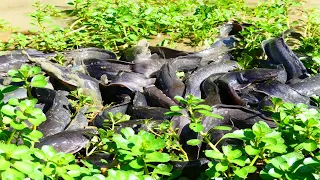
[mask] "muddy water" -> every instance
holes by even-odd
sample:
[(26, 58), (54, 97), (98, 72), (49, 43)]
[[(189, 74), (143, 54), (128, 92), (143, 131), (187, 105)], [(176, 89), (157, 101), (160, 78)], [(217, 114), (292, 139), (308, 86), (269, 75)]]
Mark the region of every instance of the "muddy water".
[[(9, 22), (13, 27), (17, 27), (19, 32), (26, 32), (31, 29), (35, 28), (30, 24), (31, 20), (28, 14), (34, 11), (36, 9), (32, 6), (35, 0), (1, 0), (0, 13), (0, 19), (3, 19)], [(55, 5), (61, 9), (67, 9), (71, 7), (66, 3), (71, 0), (38, 0), (42, 3)], [(316, 7), (320, 9), (320, 0), (307, 0), (304, 8)], [(152, 40), (151, 44), (155, 45), (159, 43), (167, 37), (163, 36), (159, 36)], [(0, 40), (5, 41), (7, 40), (10, 33), (6, 32), (0, 32)], [(60, 20), (54, 23), (60, 26), (67, 27), (67, 22), (70, 20)], [(174, 47), (181, 50), (181, 46), (185, 46), (184, 49), (187, 50), (191, 50), (191, 47), (186, 47), (183, 43), (179, 43)], [(258, 0), (245, 0), (248, 4), (253, 6), (257, 4)], [(295, 17), (299, 17), (298, 13)]]

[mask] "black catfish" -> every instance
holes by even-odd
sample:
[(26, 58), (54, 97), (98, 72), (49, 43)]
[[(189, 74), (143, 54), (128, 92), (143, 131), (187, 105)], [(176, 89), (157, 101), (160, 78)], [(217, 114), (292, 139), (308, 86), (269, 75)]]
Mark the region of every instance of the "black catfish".
[(300, 103), (309, 104), (310, 100), (309, 98), (301, 94), (294, 89), (289, 86), (278, 81), (272, 80), (270, 80), (265, 82), (257, 84), (256, 84), (254, 88), (253, 88), (255, 92), (258, 92), (266, 95), (267, 96), (273, 97), (277, 97), (282, 99), (287, 102), (290, 102), (295, 104)]
[(148, 101), (150, 105), (151, 106), (155, 106), (167, 108), (169, 109), (171, 105), (172, 106), (177, 105), (172, 99), (167, 96), (159, 89), (156, 86), (152, 85), (144, 88), (144, 92), (147, 97)]
[(54, 147), (54, 148), (57, 152), (70, 153), (75, 153), (82, 149), (83, 148), (89, 143), (91, 138), (93, 134), (97, 134), (97, 131), (93, 129), (83, 129), (85, 130), (80, 130), (64, 131), (54, 135), (43, 138), (40, 142), (41, 143), (36, 143), (35, 146), (36, 148), (40, 148), (45, 145), (50, 145)]
[(149, 49), (152, 54), (154, 54), (154, 53), (158, 55), (159, 55), (160, 58), (167, 59), (176, 58), (181, 56), (185, 56), (191, 54), (193, 54), (193, 52), (189, 52), (177, 50), (165, 47), (157, 46), (149, 46)]
[(109, 59), (117, 60), (117, 56), (113, 52), (103, 49), (92, 47), (88, 47), (90, 48), (82, 48), (73, 50), (66, 52), (63, 53), (66, 60), (71, 63), (75, 65), (81, 65), (85, 60), (90, 59), (108, 60)]
[(98, 127), (99, 128), (103, 128), (103, 123), (105, 119), (109, 119), (110, 118), (108, 114), (110, 111), (113, 115), (114, 114), (121, 112), (119, 113), (125, 114), (127, 110), (129, 103), (131, 103), (131, 97), (128, 95), (124, 94), (120, 96), (119, 99), (120, 102), (116, 102), (116, 104), (109, 107), (105, 109), (96, 116), (93, 122), (94, 126)]
[(178, 78), (176, 74), (179, 71), (190, 71), (194, 69), (199, 65), (201, 58), (197, 57), (180, 57), (182, 58), (178, 58), (174, 59), (168, 63), (163, 65), (160, 70), (156, 81), (156, 86), (163, 91), (166, 95), (172, 99), (176, 96), (183, 96), (183, 95), (185, 88), (185, 84), (179, 79)]
[(127, 62), (116, 60), (110, 60), (92, 59), (88, 59), (84, 61), (83, 62), (83, 67), (84, 65), (86, 71), (90, 76), (100, 80), (101, 76), (105, 74), (108, 78), (108, 80), (112, 82), (112, 81), (119, 72), (122, 71), (131, 72), (134, 65), (135, 64)]
[(284, 39), (284, 32), (281, 37), (271, 39), (263, 41), (262, 43), (262, 47), (265, 53), (272, 62), (276, 64), (283, 64), (286, 70), (287, 74), (287, 79), (290, 83), (291, 80), (298, 79), (302, 79), (307, 77), (308, 75), (306, 68), (296, 55), (289, 47), (285, 42)]
[(199, 68), (189, 76), (189, 77), (186, 81), (186, 87), (185, 96), (189, 95), (187, 94), (192, 94), (197, 97), (201, 98), (201, 93), (200, 86), (203, 81), (213, 74), (224, 73), (234, 70), (239, 67), (238, 63), (234, 61), (229, 61), (231, 60), (223, 62), (216, 64), (212, 63), (206, 66)]
[(235, 46), (236, 38), (233, 36), (226, 36), (228, 37), (223, 37), (217, 41), (208, 48), (206, 49), (192, 54), (192, 56), (198, 56), (202, 58), (201, 63), (200, 61), (200, 66), (205, 66), (211, 63), (216, 63), (221, 61), (225, 61), (226, 59), (226, 55), (228, 57), (227, 59), (229, 59), (232, 57), (228, 55), (228, 52), (232, 50)]
[[(251, 128), (256, 122), (263, 121), (269, 125), (269, 127), (276, 127), (275, 123), (272, 119), (267, 117), (261, 113), (257, 111), (241, 106), (231, 105), (230, 105), (224, 105), (220, 104), (220, 105), (211, 106), (213, 110), (212, 113), (219, 115), (223, 117), (223, 119), (219, 119), (210, 117), (206, 117), (202, 120), (202, 124), (204, 128), (203, 132), (210, 132), (211, 136), (211, 142), (214, 144), (227, 132), (212, 130), (214, 127), (219, 126), (227, 126), (231, 127), (235, 129), (240, 129)], [(221, 143), (224, 144), (223, 140)]]
[(64, 91), (57, 91), (55, 94), (55, 99), (54, 97), (52, 105), (50, 108), (45, 114), (47, 119), (46, 121), (39, 125), (38, 130), (42, 132), (44, 137), (53, 135), (58, 133), (64, 131), (68, 124), (70, 123), (71, 119), (71, 112), (69, 108), (70, 103), (67, 97), (68, 93)]
[(317, 75), (304, 79), (300, 82), (293, 84), (289, 85), (298, 92), (306, 96), (310, 97), (315, 95), (320, 96), (320, 74), (317, 74)]
[(85, 114), (88, 109), (88, 107), (84, 107), (80, 109), (77, 113), (75, 117), (74, 117), (66, 128), (65, 130), (68, 131), (72, 130), (76, 130), (83, 129), (88, 126), (88, 120), (86, 116), (85, 115)]
[(114, 81), (107, 86), (121, 86), (126, 87), (132, 91), (134, 92), (137, 91), (143, 92), (143, 87), (146, 87), (151, 85), (155, 83), (156, 79), (154, 78), (146, 78), (143, 74), (131, 72), (126, 72), (120, 71), (113, 80)]
[(280, 74), (278, 73), (282, 74), (280, 69), (270, 69), (258, 68), (256, 69), (249, 69), (240, 71), (230, 72), (223, 75), (219, 77), (216, 81), (216, 83), (221, 91), (222, 92), (227, 92), (223, 95), (228, 97), (222, 97), (225, 98), (230, 97), (232, 103), (230, 104), (240, 105), (244, 106), (247, 105), (247, 101), (246, 101), (240, 97), (236, 91), (244, 88), (253, 83), (265, 81), (270, 79), (274, 79)]
[[(100, 90), (99, 85), (99, 81), (83, 73), (77, 71), (73, 71), (72, 69), (62, 66), (58, 64), (51, 63), (51, 62), (44, 58), (36, 58), (28, 57), (30, 61), (34, 62), (40, 66), (49, 76), (54, 78), (57, 79), (60, 84), (58, 85), (65, 85), (66, 88), (70, 90), (74, 90), (78, 87), (84, 89), (83, 93), (86, 95), (91, 96), (94, 102), (97, 107), (102, 108), (102, 99)], [(57, 87), (60, 88), (62, 87)]]

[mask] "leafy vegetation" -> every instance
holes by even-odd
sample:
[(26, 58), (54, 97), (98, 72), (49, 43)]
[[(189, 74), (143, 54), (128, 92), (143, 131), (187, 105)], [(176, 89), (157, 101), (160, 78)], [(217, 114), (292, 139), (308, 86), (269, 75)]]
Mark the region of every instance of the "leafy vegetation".
[[(292, 15), (296, 14), (298, 8), (302, 7), (304, 2), (293, 0), (282, 0), (259, 2), (257, 6), (249, 6), (243, 1), (222, 1), (218, 0), (212, 1), (180, 1), (161, 1), (147, 0), (132, 1), (124, 0), (119, 1), (111, 0), (74, 0), (69, 2), (70, 10), (62, 11), (54, 6), (39, 3), (35, 3), (36, 11), (30, 15), (37, 30), (31, 30), (31, 36), (15, 32), (7, 43), (2, 43), (0, 47), (4, 50), (12, 48), (33, 48), (45, 51), (62, 51), (82, 47), (100, 47), (118, 52), (130, 46), (134, 45), (140, 40), (144, 38), (150, 39), (160, 35), (167, 37), (159, 44), (173, 47), (176, 41), (194, 47), (207, 47), (213, 43), (219, 35), (219, 27), (224, 23), (231, 20), (243, 23), (246, 27), (241, 33), (241, 38), (236, 49), (236, 57), (244, 67), (251, 67), (256, 65), (256, 59), (262, 58), (261, 42), (266, 39), (277, 36), (282, 32), (291, 27), (295, 28), (301, 35), (298, 42), (292, 45), (299, 52), (315, 58), (304, 61), (310, 71), (314, 73), (318, 72), (318, 51), (320, 26), (319, 21), (319, 9), (306, 9), (298, 12), (302, 15), (292, 20)], [(67, 28), (58, 27), (52, 23), (54, 18), (74, 18), (73, 23)]]
[[(119, 52), (144, 38), (150, 38), (160, 35), (167, 37), (161, 44), (173, 47), (176, 42), (183, 42), (193, 47), (206, 47), (212, 44), (219, 35), (219, 26), (230, 20), (247, 23), (246, 27), (241, 33), (235, 56), (244, 67), (253, 67), (257, 65), (256, 59), (262, 58), (261, 41), (278, 35), (283, 31), (293, 26), (301, 35), (296, 43), (292, 44), (296, 51), (311, 57), (303, 57), (302, 60), (310, 72), (315, 74), (320, 72), (320, 35), (319, 10), (315, 9), (303, 11), (304, 20), (291, 21), (290, 16), (293, 9), (303, 3), (290, 0), (267, 2), (261, 2), (255, 7), (250, 7), (242, 1), (198, 1), (188, 0), (166, 1), (90, 0), (75, 0), (69, 3), (71, 10), (62, 11), (53, 6), (35, 2), (36, 11), (30, 15), (37, 29), (30, 34), (14, 33), (8, 41), (0, 44), (2, 50), (33, 48), (47, 52), (62, 51), (83, 47), (95, 46)], [(188, 157), (179, 141), (178, 131), (172, 128), (172, 123), (168, 121), (156, 126), (145, 120), (146, 130), (142, 130), (137, 133), (131, 128), (117, 128), (122, 123), (130, 120), (130, 115), (108, 113), (109, 119), (105, 120), (103, 129), (99, 129), (99, 136), (95, 136), (87, 147), (85, 153), (75, 155), (56, 152), (51, 146), (45, 146), (40, 149), (33, 147), (43, 135), (36, 128), (47, 119), (42, 110), (36, 107), (37, 101), (31, 94), (32, 87), (45, 87), (47, 82), (39, 67), (24, 65), (18, 70), (10, 70), (8, 73), (15, 85), (0, 87), (0, 171), (1, 179), (130, 179), (173, 179), (180, 176), (171, 163), (173, 161), (189, 161)], [(202, 143), (210, 145), (204, 154), (210, 161), (208, 169), (198, 178), (207, 179), (247, 179), (258, 173), (262, 179), (320, 179), (320, 114), (319, 110), (311, 109), (302, 104), (295, 105), (283, 102), (279, 99), (273, 98), (273, 107), (266, 109), (273, 113), (272, 118), (277, 123), (277, 128), (270, 128), (265, 122), (258, 122), (250, 129), (242, 129), (224, 135), (219, 141), (229, 138), (241, 140), (244, 144), (236, 146), (223, 146), (219, 149), (216, 144), (211, 143), (209, 134), (203, 131), (202, 119), (207, 116), (217, 118), (222, 118), (212, 113), (212, 107), (203, 104), (203, 100), (190, 95), (186, 98), (176, 97), (182, 106), (172, 106), (167, 114), (171, 116), (185, 116), (191, 121), (189, 128), (203, 138), (187, 140), (187, 145), (196, 146)], [(70, 93), (70, 101), (76, 112), (92, 105), (92, 98), (84, 95), (82, 88)], [(112, 162), (103, 161), (107, 167), (105, 171), (98, 169), (84, 159), (98, 153), (113, 154)], [(27, 89), (27, 99), (11, 98), (5, 102), (4, 96), (18, 88)], [(63, 18), (72, 17), (75, 21), (67, 28), (56, 27), (52, 22), (52, 18)], [(98, 113), (93, 109), (88, 109), (87, 116), (91, 119)], [(2, 20), (0, 26), (1, 30), (12, 29)], [(229, 131), (230, 127), (219, 126), (212, 130)], [(64, 63), (63, 55), (56, 57), (56, 61), (60, 64)], [(319, 97), (314, 97), (314, 103), (319, 106)], [(187, 112), (187, 117), (182, 111)]]

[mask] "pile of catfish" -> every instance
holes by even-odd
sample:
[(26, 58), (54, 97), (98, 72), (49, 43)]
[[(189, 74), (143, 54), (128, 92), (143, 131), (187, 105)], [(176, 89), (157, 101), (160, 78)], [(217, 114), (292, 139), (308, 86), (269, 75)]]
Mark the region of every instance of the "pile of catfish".
[[(205, 104), (212, 106), (213, 113), (223, 116), (223, 120), (207, 117), (201, 120), (206, 132), (219, 125), (230, 126), (234, 130), (238, 129), (251, 128), (253, 124), (259, 121), (265, 121), (271, 128), (276, 126), (269, 113), (262, 110), (267, 106), (271, 105), (271, 97), (281, 97), (285, 102), (310, 104), (310, 97), (314, 95), (320, 95), (320, 75), (310, 76), (305, 67), (298, 57), (288, 46), (284, 40), (284, 34), (280, 37), (262, 41), (262, 47), (268, 60), (259, 60), (259, 68), (242, 70), (232, 54), (238, 40), (237, 36), (245, 27), (237, 23), (225, 23), (221, 28), (219, 37), (215, 43), (205, 50), (197, 52), (187, 52), (161, 47), (149, 46), (146, 41), (140, 41), (137, 46), (125, 50), (119, 60), (113, 52), (107, 50), (95, 48), (85, 48), (64, 52), (46, 54), (35, 50), (16, 50), (0, 57), (0, 71), (4, 80), (7, 71), (11, 69), (17, 69), (25, 63), (33, 64), (41, 67), (48, 77), (49, 84), (44, 88), (33, 88), (32, 93), (37, 99), (48, 119), (37, 128), (45, 135), (36, 146), (51, 145), (59, 152), (75, 153), (82, 149), (89, 141), (90, 137), (87, 132), (96, 133), (95, 129), (88, 126), (102, 127), (103, 121), (108, 118), (108, 112), (115, 113), (119, 112), (132, 116), (130, 121), (121, 123), (119, 128), (124, 127), (132, 127), (136, 131), (146, 129), (143, 119), (151, 119), (156, 126), (165, 120), (172, 120), (174, 128), (178, 129), (180, 140), (191, 161), (187, 162), (172, 162), (176, 168), (184, 169), (184, 173), (188, 173), (188, 169), (192, 168), (192, 174), (196, 175), (196, 169), (201, 169), (208, 161), (204, 159), (203, 150), (207, 148), (205, 144), (194, 147), (188, 146), (185, 142), (198, 136), (189, 129), (190, 120), (185, 117), (168, 117), (163, 114), (169, 110), (170, 106), (181, 105), (173, 97), (178, 96), (186, 97), (189, 93), (205, 100)], [(68, 99), (68, 93), (78, 88), (82, 88), (85, 95), (92, 96), (96, 108), (101, 109), (99, 113), (90, 124), (85, 115), (88, 108), (81, 108), (73, 118), (72, 114), (73, 110)], [(3, 101), (8, 101), (9, 97), (27, 98), (26, 90), (18, 89), (12, 93), (6, 95)], [(227, 131), (211, 131), (211, 141), (215, 144)], [(59, 54), (63, 54), (66, 61), (64, 67), (50, 60)], [(219, 145), (239, 143), (231, 140), (221, 141)], [(178, 77), (177, 72), (184, 73), (184, 77)], [(109, 103), (114, 104), (107, 108), (102, 108)], [(183, 113), (188, 116), (188, 112)]]

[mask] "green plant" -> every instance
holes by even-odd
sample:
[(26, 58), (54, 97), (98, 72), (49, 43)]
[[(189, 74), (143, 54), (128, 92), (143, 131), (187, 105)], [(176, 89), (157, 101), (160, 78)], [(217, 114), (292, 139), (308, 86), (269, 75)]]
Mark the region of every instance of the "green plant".
[(75, 161), (75, 157), (71, 154), (58, 153), (50, 146), (44, 146), (40, 149), (33, 148), (23, 145), (18, 146), (13, 144), (0, 144), (0, 160), (1, 166), (0, 171), (1, 175), (1, 179), (22, 179), (26, 178), (35, 179), (43, 179), (47, 178), (52, 179), (56, 179), (60, 178), (67, 179), (71, 179), (83, 177), (87, 176), (91, 176), (96, 179), (104, 179), (104, 177), (99, 176), (100, 171), (91, 167), (87, 168), (78, 166)]
[(31, 89), (33, 87), (45, 87), (47, 83), (43, 74), (41, 74), (41, 68), (37, 66), (32, 67), (28, 65), (24, 64), (26, 65), (22, 65), (19, 70), (9, 70), (8, 73), (11, 77), (12, 78), (12, 82), (22, 82), (25, 89), (27, 89), (27, 94), (29, 98), (32, 98)]
[(31, 97), (31, 87), (42, 87), (46, 85), (45, 77), (41, 74), (40, 75), (41, 69), (38, 67), (31, 67), (27, 65), (23, 65), (19, 70), (11, 70), (7, 73), (12, 77), (12, 82), (23, 82), (22, 88), (26, 88), (28, 91), (28, 98), (24, 99), (10, 98), (8, 102), (4, 102), (2, 101), (6, 93), (11, 92), (20, 87), (16, 86), (5, 86), (0, 89), (0, 146), (0, 173), (1, 179), (22, 179), (26, 178), (35, 179), (57, 179), (62, 178), (67, 179), (82, 178), (80, 177), (87, 178), (104, 179), (104, 177), (100, 175), (101, 172), (85, 161), (81, 161), (83, 166), (78, 165), (75, 158), (72, 154), (58, 153), (50, 146), (44, 146), (40, 149), (34, 148), (35, 143), (39, 142), (43, 135), (36, 127), (46, 120), (46, 116), (41, 109), (35, 107), (38, 100)]

